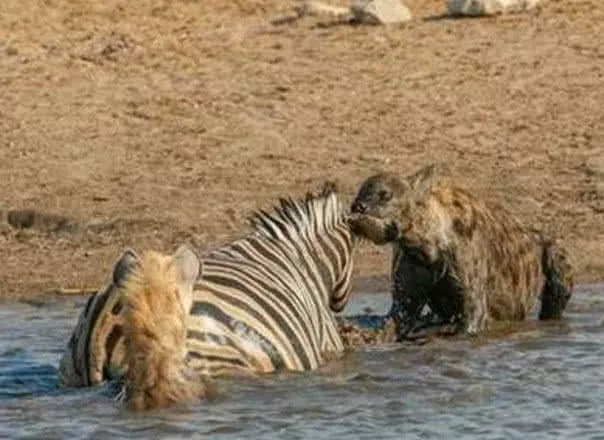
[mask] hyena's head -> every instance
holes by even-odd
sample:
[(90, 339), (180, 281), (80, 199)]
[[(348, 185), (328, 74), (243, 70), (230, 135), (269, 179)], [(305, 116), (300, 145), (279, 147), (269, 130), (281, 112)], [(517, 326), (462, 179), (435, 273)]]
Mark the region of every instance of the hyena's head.
[(404, 177), (400, 177), (392, 173), (383, 172), (373, 175), (363, 182), (351, 206), (351, 212), (359, 214), (364, 214), (385, 219), (400, 219), (400, 216), (411, 212), (416, 205), (421, 205), (429, 194), (434, 182), (442, 173), (443, 167), (438, 164), (433, 164), (423, 168), (411, 175)]
[(441, 185), (442, 177), (448, 175), (449, 169), (440, 164), (432, 164), (421, 169), (413, 174), (401, 178), (389, 173), (381, 173), (368, 178), (362, 185), (351, 207), (351, 211), (355, 214), (360, 214), (371, 217), (378, 217), (395, 226), (398, 230), (399, 242), (404, 242), (405, 247), (417, 254), (421, 261), (432, 264), (440, 259), (442, 253), (450, 244), (454, 233), (452, 217), (441, 201), (440, 194), (445, 186)]

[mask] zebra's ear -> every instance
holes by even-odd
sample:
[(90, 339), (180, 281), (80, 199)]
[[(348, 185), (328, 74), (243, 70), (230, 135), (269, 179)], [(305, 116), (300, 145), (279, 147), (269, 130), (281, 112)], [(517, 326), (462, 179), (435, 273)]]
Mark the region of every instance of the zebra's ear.
[(123, 253), (120, 258), (114, 266), (112, 277), (114, 285), (121, 285), (132, 269), (137, 262), (139, 258), (135, 251), (132, 249), (126, 249)]
[(320, 194), (322, 197), (326, 197), (333, 193), (337, 193), (338, 191), (338, 186), (336, 182), (332, 180), (326, 180), (323, 184), (321, 190), (320, 189)]
[(179, 273), (181, 281), (190, 287), (196, 282), (201, 270), (201, 264), (196, 254), (186, 245), (181, 245), (174, 253), (172, 256), (172, 260)]
[(307, 192), (306, 200), (311, 200), (319, 198), (325, 198), (334, 193), (338, 193), (337, 183), (332, 180), (325, 180), (321, 185), (317, 191), (313, 192), (311, 191)]

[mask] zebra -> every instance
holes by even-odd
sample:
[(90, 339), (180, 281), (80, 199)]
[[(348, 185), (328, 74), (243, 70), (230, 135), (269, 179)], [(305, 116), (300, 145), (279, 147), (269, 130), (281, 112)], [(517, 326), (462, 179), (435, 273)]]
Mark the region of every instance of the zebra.
[[(59, 369), (60, 382), (65, 386), (90, 386), (128, 374), (135, 349), (137, 331), (142, 331), (146, 321), (152, 324), (182, 322), (184, 329), (155, 333), (159, 339), (185, 332), (177, 355), (186, 360), (186, 371), (205, 376), (314, 370), (333, 356), (342, 355), (344, 348), (333, 312), (339, 312), (347, 305), (351, 292), (354, 255), (357, 239), (352, 233), (334, 185), (328, 183), (318, 195), (308, 194), (303, 199), (282, 198), (272, 212), (261, 210), (250, 216), (252, 230), (249, 234), (199, 256), (183, 245), (171, 256), (148, 251), (139, 256), (134, 250), (126, 250), (114, 266), (111, 279), (106, 288), (89, 299), (66, 347)], [(158, 282), (162, 270), (172, 282), (150, 293), (153, 299), (134, 293)], [(155, 319), (149, 315), (139, 328), (134, 325), (136, 314), (146, 307), (164, 317)], [(162, 308), (155, 310), (153, 305), (160, 303), (172, 309), (171, 319)], [(165, 290), (181, 292), (168, 302)]]

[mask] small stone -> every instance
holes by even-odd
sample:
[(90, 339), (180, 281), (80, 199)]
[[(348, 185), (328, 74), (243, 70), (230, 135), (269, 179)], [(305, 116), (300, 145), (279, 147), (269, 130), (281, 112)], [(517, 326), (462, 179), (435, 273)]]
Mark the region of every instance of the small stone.
[(73, 232), (77, 229), (77, 225), (65, 217), (60, 215), (42, 213), (32, 209), (16, 209), (8, 211), (7, 218), (8, 222), (13, 228), (22, 230), (31, 228), (43, 231), (52, 232), (60, 232), (62, 231)]
[(479, 16), (492, 15), (507, 12), (517, 12), (531, 9), (537, 6), (540, 0), (447, 0), (449, 15), (456, 16)]
[(31, 209), (25, 209), (23, 210), (12, 210), (8, 212), (8, 223), (15, 228), (19, 229), (28, 228), (33, 226), (36, 215), (35, 211)]
[(412, 19), (412, 15), (409, 9), (398, 0), (352, 0), (351, 10), (356, 21), (365, 24), (387, 24), (407, 22)]

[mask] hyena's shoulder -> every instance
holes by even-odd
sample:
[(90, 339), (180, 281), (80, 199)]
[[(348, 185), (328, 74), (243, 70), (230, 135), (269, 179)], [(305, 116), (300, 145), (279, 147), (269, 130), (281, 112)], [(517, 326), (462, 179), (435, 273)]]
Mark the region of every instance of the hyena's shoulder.
[(436, 186), (432, 194), (438, 201), (439, 206), (451, 221), (451, 233), (466, 238), (477, 238), (501, 245), (506, 244), (513, 246), (535, 246), (539, 240), (538, 232), (526, 226), (504, 206), (492, 201), (488, 201), (481, 197), (476, 195), (464, 187), (447, 184)]
[(526, 226), (504, 206), (478, 196), (462, 187), (447, 185), (436, 189), (433, 193), (449, 219), (449, 246), (448, 253), (463, 270), (486, 274), (488, 278), (485, 282), (497, 290), (518, 290), (518, 295), (539, 290), (543, 280), (543, 251), (537, 232)]

